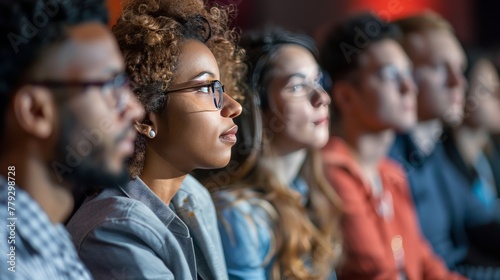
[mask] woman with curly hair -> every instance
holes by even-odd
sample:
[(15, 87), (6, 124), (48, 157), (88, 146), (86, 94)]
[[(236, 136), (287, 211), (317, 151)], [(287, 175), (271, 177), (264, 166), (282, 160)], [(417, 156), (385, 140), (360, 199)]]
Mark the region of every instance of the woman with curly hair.
[(329, 134), (329, 97), (322, 87), (322, 73), (316, 60), (317, 54), (314, 42), (308, 37), (279, 30), (273, 30), (263, 33), (257, 33), (244, 37), (241, 44), (246, 50), (248, 57), (250, 86), (259, 95), (263, 132), (262, 149), (254, 166), (244, 178), (231, 184), (223, 191), (215, 192), (214, 196), (219, 213), (219, 226), (230, 279), (334, 279), (333, 268), (340, 254), (340, 240), (338, 222), (340, 213), (339, 200), (324, 176), (318, 150), (326, 144)]
[(221, 168), (227, 164), (231, 156), (231, 148), (236, 141), (237, 128), (232, 119), (241, 113), (241, 105), (232, 98), (243, 96), (240, 80), (246, 69), (242, 61), (243, 51), (236, 47), (237, 33), (227, 27), (233, 12), (232, 7), (206, 7), (201, 0), (133, 0), (124, 5), (123, 13), (113, 30), (125, 59), (127, 72), (130, 76), (133, 92), (145, 108), (146, 117), (134, 125), (140, 134), (135, 141), (135, 152), (129, 161), (129, 170), (133, 179), (126, 185), (106, 190), (89, 197), (67, 225), (82, 260), (97, 279), (108, 279), (124, 277), (139, 279), (228, 279), (217, 224), (215, 209), (207, 190), (187, 174), (195, 168)]

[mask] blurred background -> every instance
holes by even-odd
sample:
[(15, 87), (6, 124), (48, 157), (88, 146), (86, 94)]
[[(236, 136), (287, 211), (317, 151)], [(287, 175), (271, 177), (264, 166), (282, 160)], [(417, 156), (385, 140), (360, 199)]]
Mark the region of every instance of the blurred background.
[[(245, 30), (254, 29), (266, 25), (274, 24), (293, 31), (302, 32), (314, 37), (320, 43), (327, 28), (336, 22), (356, 13), (364, 11), (371, 11), (390, 21), (412, 14), (429, 9), (438, 12), (453, 25), (461, 42), (467, 47), (472, 46), (479, 46), (483, 48), (500, 48), (500, 1), (496, 0), (213, 0), (213, 2), (224, 4), (233, 4), (237, 6), (238, 12), (237, 18), (233, 21), (233, 25)], [(120, 13), (121, 7), (121, 0), (108, 0), (111, 17), (111, 25), (113, 25)]]

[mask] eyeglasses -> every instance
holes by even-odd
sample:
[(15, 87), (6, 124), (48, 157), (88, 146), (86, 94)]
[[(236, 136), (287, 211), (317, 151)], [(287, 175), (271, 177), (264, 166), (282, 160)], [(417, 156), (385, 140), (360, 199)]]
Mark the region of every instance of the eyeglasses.
[(174, 85), (171, 86), (165, 93), (170, 93), (177, 92), (190, 89), (195, 89), (199, 92), (207, 94), (211, 93), (213, 98), (213, 102), (217, 110), (219, 110), (222, 108), (223, 100), (223, 96), (225, 92), (224, 87), (219, 80), (215, 80), (211, 81), (190, 81)]
[(387, 65), (387, 66), (380, 68), (377, 74), (381, 80), (386, 81), (396, 82), (400, 85), (402, 84), (406, 77), (413, 81), (413, 74), (411, 68), (407, 68), (402, 71), (401, 71), (394, 65)]
[[(107, 80), (101, 81), (60, 81), (54, 80), (36, 81), (28, 82), (28, 84), (47, 87), (52, 88), (58, 88), (77, 87), (85, 89), (89, 87), (97, 87), (101, 88), (101, 92), (103, 96), (107, 99), (111, 106), (121, 113), (125, 110), (128, 101), (130, 96), (129, 79), (126, 73), (122, 72), (117, 74), (111, 78)], [(127, 89), (126, 93), (119, 89)]]

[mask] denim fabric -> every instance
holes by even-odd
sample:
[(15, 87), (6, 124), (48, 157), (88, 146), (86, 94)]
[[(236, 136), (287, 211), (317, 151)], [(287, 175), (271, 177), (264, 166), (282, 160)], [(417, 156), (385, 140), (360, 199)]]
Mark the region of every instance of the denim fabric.
[(188, 227), (194, 242), (197, 270), (202, 279), (218, 279), (223, 280), (228, 279), (228, 275), (224, 258), (221, 240), (218, 228), (217, 215), (213, 201), (209, 192), (193, 177), (188, 175), (184, 180), (179, 190), (171, 201), (176, 213), (179, 217)]
[(235, 198), (228, 193), (219, 193), (216, 199), (216, 204), (224, 205), (228, 206), (221, 209), (220, 215), (219, 226), (229, 277), (229, 279), (250, 279), (259, 280), (270, 279), (270, 270), (272, 266), (272, 260), (265, 261), (271, 249), (272, 231), (272, 227), (271, 220), (266, 211), (259, 204), (263, 202), (256, 199), (235, 201)]
[[(219, 210), (219, 228), (225, 255), (229, 279), (236, 280), (261, 280), (272, 279), (271, 274), (271, 270), (274, 259), (272, 249), (274, 245), (273, 226), (272, 218), (266, 208), (271, 206), (268, 202), (258, 198), (244, 199), (238, 199), (229, 191), (223, 191), (215, 194), (214, 198), (216, 205)], [(300, 178), (296, 178), (291, 187), (301, 194), (302, 203), (307, 203), (309, 189), (306, 183)], [(336, 279), (335, 274), (333, 272), (329, 279)]]
[[(206, 193), (197, 191), (202, 188), (196, 180), (188, 177), (169, 207), (165, 204), (138, 178), (121, 187), (105, 190), (95, 197), (88, 198), (67, 225), (68, 231), (72, 234), (78, 253), (96, 279), (117, 279), (136, 277), (133, 279), (198, 279), (228, 279), (224, 268), (222, 251), (217, 243), (218, 232), (214, 231), (216, 220), (214, 212), (210, 211), (211, 200), (206, 201)], [(191, 216), (197, 219), (190, 219), (186, 223), (175, 213), (179, 211), (181, 217)]]

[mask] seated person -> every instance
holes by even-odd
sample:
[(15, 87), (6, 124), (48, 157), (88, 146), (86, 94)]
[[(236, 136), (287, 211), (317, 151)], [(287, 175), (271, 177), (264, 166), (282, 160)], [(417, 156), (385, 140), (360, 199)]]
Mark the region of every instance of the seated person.
[[(487, 207), (473, 195), (470, 179), (456, 165), (453, 158), (456, 153), (452, 148), (453, 136), (443, 127), (458, 127), (462, 121), (466, 86), (466, 82), (463, 72), (467, 65), (465, 54), (450, 25), (438, 15), (431, 12), (427, 12), (395, 21), (403, 32), (402, 44), (414, 65), (414, 75), (419, 94), (417, 98), (417, 125), (405, 134), (398, 135), (390, 152), (390, 156), (404, 166), (410, 183), (411, 190), (423, 233), (435, 251), (446, 263), (448, 267), (474, 279), (488, 279), (489, 275), (483, 275), (481, 270), (459, 268), (466, 260), (471, 243), (478, 243), (485, 249), (500, 252), (500, 241), (496, 236), (500, 235), (499, 226), (500, 213), (498, 205)], [(487, 245), (482, 246), (487, 239)]]
[(339, 212), (339, 199), (325, 179), (318, 152), (328, 139), (329, 97), (322, 87), (322, 73), (316, 60), (317, 54), (315, 44), (309, 37), (280, 30), (271, 30), (266, 32), (246, 34), (241, 43), (247, 52), (249, 71), (249, 81), (251, 88), (260, 98), (260, 113), (263, 130), (262, 143), (258, 143), (259, 153), (250, 171), (240, 179), (213, 194), (219, 211), (219, 225), (230, 279), (250, 279), (254, 280), (277, 279), (335, 279), (334, 266), (339, 257), (341, 247), (338, 223)]
[[(344, 215), (341, 225), (345, 247), (345, 259), (337, 271), (340, 279), (376, 279), (385, 280), (408, 279), (463, 279), (460, 275), (450, 272), (439, 257), (435, 255), (420, 231), (406, 176), (399, 165), (388, 158), (387, 153), (394, 138), (395, 130), (407, 130), (416, 123), (416, 89), (411, 75), (412, 65), (404, 51), (397, 41), (399, 29), (371, 14), (363, 14), (346, 21), (331, 30), (323, 47), (321, 62), (332, 78), (332, 136), (322, 151), (324, 166), (327, 178), (342, 200)], [(365, 38), (365, 44), (360, 46), (358, 39), (360, 31)], [(369, 31), (375, 26), (379, 32)]]
[(131, 0), (125, 4), (122, 15), (112, 30), (125, 57), (126, 68), (130, 76), (133, 91), (146, 111), (146, 116), (134, 125), (140, 135), (135, 142), (135, 151), (128, 165), (133, 180), (111, 189), (96, 193), (87, 199), (68, 223), (68, 228), (81, 258), (96, 279), (110, 279), (119, 275), (139, 279), (228, 279), (214, 205), (207, 191), (195, 180), (187, 174), (197, 168), (222, 168), (229, 162), (232, 147), (236, 142), (237, 127), (232, 120), (241, 113), (242, 107), (233, 97), (242, 96), (239, 86), (245, 73), (238, 71), (244, 67), (242, 60), (243, 54), (236, 45), (237, 34), (228, 27), (229, 14), (231, 10), (229, 6), (208, 7), (200, 0), (161, 1), (157, 0)]

